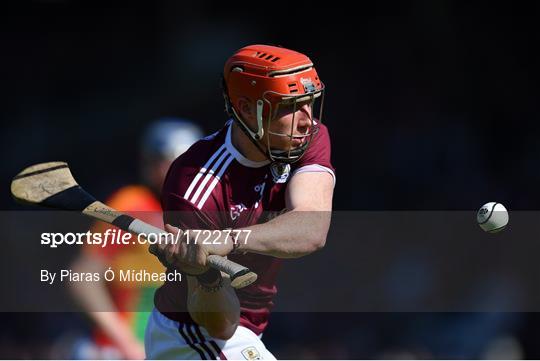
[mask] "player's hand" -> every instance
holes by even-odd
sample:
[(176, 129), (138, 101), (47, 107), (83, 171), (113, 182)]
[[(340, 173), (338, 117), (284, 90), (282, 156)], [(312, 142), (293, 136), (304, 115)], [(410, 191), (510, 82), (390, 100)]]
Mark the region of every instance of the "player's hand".
[(159, 242), (150, 246), (149, 249), (150, 253), (154, 254), (165, 267), (170, 268), (175, 268), (188, 274), (196, 275), (204, 273), (208, 268), (206, 265), (206, 255), (199, 249), (190, 249), (188, 252), (189, 244), (186, 239), (188, 235), (176, 227), (166, 224), (164, 229), (174, 236), (167, 242)]
[[(186, 273), (195, 275), (204, 273), (208, 270), (207, 259), (208, 255), (214, 255), (225, 256), (233, 250), (233, 243), (224, 241), (219, 244), (203, 244), (201, 240), (196, 239), (197, 233), (193, 232), (183, 232), (176, 227), (166, 224), (165, 230), (174, 235), (173, 239), (180, 239), (181, 241), (175, 243), (157, 244), (157, 250), (150, 251), (156, 255), (165, 266), (169, 267), (173, 266)], [(182, 232), (181, 236), (177, 238), (178, 232)]]

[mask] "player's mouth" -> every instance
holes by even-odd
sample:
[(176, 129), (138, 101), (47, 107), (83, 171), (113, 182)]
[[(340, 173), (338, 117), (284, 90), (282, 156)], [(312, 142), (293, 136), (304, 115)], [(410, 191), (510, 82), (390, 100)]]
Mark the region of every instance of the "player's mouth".
[(292, 146), (297, 147), (301, 146), (306, 140), (306, 136), (296, 136), (291, 139)]

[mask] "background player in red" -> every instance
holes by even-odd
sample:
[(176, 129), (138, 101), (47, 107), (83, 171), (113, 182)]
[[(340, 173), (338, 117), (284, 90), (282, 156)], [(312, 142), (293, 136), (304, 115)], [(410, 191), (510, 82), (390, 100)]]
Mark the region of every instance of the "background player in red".
[[(250, 231), (249, 239), (234, 243), (222, 231), (217, 245), (204, 245), (184, 235), (184, 243), (161, 245), (159, 255), (170, 270), (175, 267), (187, 275), (187, 282), (166, 282), (156, 293), (154, 310), (148, 325), (145, 342), (148, 358), (228, 358), (237, 359), (274, 358), (259, 339), (267, 326), (273, 298), (277, 291), (276, 278), (282, 259), (305, 256), (324, 246), (329, 226), (335, 176), (330, 160), (330, 142), (328, 130), (321, 122), (324, 87), (310, 59), (301, 53), (275, 46), (253, 45), (238, 50), (225, 64), (223, 79), (225, 103), (231, 118), (221, 130), (195, 144), (172, 164), (167, 176), (162, 194), (162, 204), (165, 211), (164, 220), (170, 233), (190, 229), (241, 229)], [(260, 276), (255, 283), (240, 290), (233, 290), (224, 276), (206, 266), (206, 257), (211, 254), (223, 255), (248, 267)]]
[[(72, 289), (74, 296), (85, 309), (96, 326), (93, 338), (93, 346), (87, 348), (85, 357), (109, 359), (113, 358), (132, 359), (145, 359), (143, 343), (144, 332), (153, 301), (153, 295), (160, 282), (145, 282), (133, 283), (116, 281), (108, 283), (103, 282), (97, 283), (88, 282), (83, 284), (74, 283)], [(193, 143), (202, 137), (202, 130), (192, 122), (176, 118), (163, 118), (153, 122), (145, 129), (140, 145), (140, 156), (141, 184), (125, 185), (113, 193), (106, 202), (109, 206), (132, 214), (158, 227), (163, 227), (159, 197), (166, 173), (173, 160), (188, 149)], [(147, 246), (140, 244), (133, 245), (109, 245), (105, 247), (85, 246), (73, 265), (73, 269), (82, 272), (104, 272), (110, 266), (117, 274), (117, 270), (136, 269), (145, 270), (149, 272), (163, 272), (163, 267), (154, 257), (148, 257)], [(98, 222), (92, 226), (92, 232), (104, 233), (110, 226), (102, 222)]]

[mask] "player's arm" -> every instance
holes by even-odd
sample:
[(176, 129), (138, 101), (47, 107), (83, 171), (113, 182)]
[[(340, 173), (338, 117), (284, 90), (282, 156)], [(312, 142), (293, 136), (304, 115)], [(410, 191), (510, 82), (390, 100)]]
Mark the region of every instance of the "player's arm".
[[(143, 359), (145, 355), (143, 346), (133, 333), (130, 327), (124, 319), (120, 317), (112, 298), (103, 280), (97, 282), (74, 282), (70, 284), (69, 290), (91, 319), (115, 344), (120, 350), (124, 358), (131, 359)], [(102, 259), (95, 254), (83, 251), (77, 259), (71, 265), (73, 272), (80, 273), (86, 272), (102, 274), (107, 269)]]
[(286, 192), (286, 206), (289, 211), (263, 224), (255, 225), (243, 229), (252, 230), (246, 243), (240, 238), (238, 250), (269, 255), (280, 258), (294, 258), (306, 255), (324, 247), (330, 224), (331, 216), (334, 181), (332, 174), (325, 172), (304, 172), (295, 174), (291, 179)]

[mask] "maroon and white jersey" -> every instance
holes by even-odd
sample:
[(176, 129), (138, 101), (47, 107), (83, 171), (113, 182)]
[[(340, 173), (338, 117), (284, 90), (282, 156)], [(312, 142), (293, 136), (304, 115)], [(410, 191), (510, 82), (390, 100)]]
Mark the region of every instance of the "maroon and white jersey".
[[(162, 192), (162, 207), (165, 212), (163, 221), (183, 229), (205, 229), (218, 230), (231, 228), (236, 229), (268, 221), (268, 215), (283, 211), (285, 207), (285, 192), (289, 178), (300, 172), (329, 172), (335, 178), (330, 159), (331, 147), (327, 128), (321, 124), (319, 129), (308, 149), (301, 159), (289, 166), (272, 164), (268, 161), (255, 162), (244, 157), (231, 143), (231, 119), (221, 130), (195, 143), (189, 150), (174, 161), (169, 170)], [(229, 255), (230, 259), (249, 268), (258, 274), (258, 280), (251, 285), (236, 291), (241, 305), (241, 316), (240, 323), (257, 334), (262, 333), (267, 325), (270, 311), (273, 305), (272, 300), (277, 291), (276, 278), (282, 260), (269, 256), (248, 253)], [(194, 323), (186, 311), (187, 282), (167, 282), (156, 292), (155, 303), (158, 310), (173, 320), (186, 323)]]

